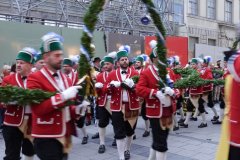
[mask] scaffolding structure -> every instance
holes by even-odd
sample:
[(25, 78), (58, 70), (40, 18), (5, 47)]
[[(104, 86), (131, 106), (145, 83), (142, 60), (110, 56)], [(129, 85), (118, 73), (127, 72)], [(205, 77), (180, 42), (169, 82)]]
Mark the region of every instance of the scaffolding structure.
[[(32, 23), (62, 27), (82, 28), (84, 24), (83, 21), (83, 17), (88, 8), (91, 3), (91, 0), (0, 0), (0, 20), (14, 21), (26, 23)], [(151, 21), (148, 25), (141, 24), (141, 18), (148, 15), (145, 5), (139, 0), (109, 0), (106, 5), (104, 11), (101, 12), (98, 17), (98, 22), (95, 29), (106, 32), (112, 32), (124, 34), (137, 35), (151, 35), (155, 34), (155, 27)], [(173, 35), (176, 23), (173, 21), (174, 17), (173, 6), (174, 0), (153, 0), (157, 10), (158, 10), (163, 22), (168, 35)]]

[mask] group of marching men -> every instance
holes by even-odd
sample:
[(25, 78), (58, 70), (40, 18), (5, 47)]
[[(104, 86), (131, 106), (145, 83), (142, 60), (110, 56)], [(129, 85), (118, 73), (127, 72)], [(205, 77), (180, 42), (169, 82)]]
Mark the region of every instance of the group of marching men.
[[(209, 113), (205, 109), (204, 104), (207, 104), (208, 107), (210, 107), (214, 114), (213, 118), (211, 120), (213, 124), (221, 124), (224, 116), (224, 110), (225, 106), (224, 97), (224, 86), (215, 86), (212, 84), (210, 84), (197, 87), (191, 87), (183, 89), (180, 89), (180, 95), (177, 99), (177, 103), (176, 105), (178, 110), (181, 117), (178, 122), (175, 114), (174, 121), (174, 126), (173, 130), (178, 130), (179, 126), (184, 128), (188, 128), (188, 124), (189, 120), (197, 121), (197, 116), (200, 115), (202, 119), (202, 121), (198, 128), (202, 128), (207, 127), (206, 117), (206, 113)], [(214, 78), (221, 79), (225, 79), (229, 72), (227, 68), (227, 63), (225, 59), (223, 69), (220, 64), (221, 60), (217, 60), (217, 66), (211, 67), (211, 57), (207, 56), (202, 59), (198, 58), (191, 58), (190, 65), (186, 65), (185, 68), (190, 67), (197, 71), (202, 79), (207, 80), (213, 80)], [(179, 59), (176, 55), (175, 57), (171, 58), (170, 59), (169, 71), (171, 79), (175, 82), (181, 78), (181, 74), (175, 74), (170, 72), (177, 68), (181, 68), (179, 61)], [(220, 108), (220, 113), (218, 114), (214, 104), (219, 102)], [(218, 73), (213, 74), (212, 70), (217, 70), (222, 71), (223, 75), (217, 75)], [(186, 116), (184, 116), (183, 107), (183, 103), (184, 99), (186, 104)]]
[[(97, 71), (93, 76), (97, 93), (98, 131), (100, 142), (98, 153), (104, 153), (106, 149), (105, 146), (105, 138), (106, 128), (111, 119), (114, 132), (114, 138), (116, 141), (118, 154), (120, 160), (127, 160), (131, 158), (130, 149), (140, 111), (145, 123), (145, 130), (143, 137), (150, 136), (150, 127), (151, 125), (153, 139), (148, 160), (166, 160), (166, 153), (168, 149), (167, 143), (167, 139), (169, 132), (173, 127), (176, 131), (180, 126), (187, 128), (190, 119), (196, 120), (199, 113), (202, 118), (202, 122), (199, 126), (199, 128), (207, 127), (205, 115), (204, 102), (214, 111), (214, 116), (212, 120), (214, 124), (220, 124), (223, 116), (224, 102), (223, 98), (220, 98), (220, 102), (221, 112), (219, 117), (214, 106), (212, 94), (213, 88), (212, 84), (201, 86), (196, 88), (176, 89), (170, 85), (182, 77), (174, 73), (173, 68), (181, 67), (179, 59), (175, 57), (169, 64), (167, 77), (170, 83), (160, 90), (157, 84), (161, 80), (158, 70), (158, 55), (156, 52), (156, 42), (151, 42), (152, 51), (149, 57), (149, 63), (145, 66), (144, 57), (140, 56), (136, 57), (133, 65), (129, 66), (129, 48), (125, 46), (121, 48), (117, 52), (113, 52), (104, 57), (101, 63), (101, 68), (96, 68)], [(33, 48), (25, 48), (20, 51), (16, 58), (16, 73), (4, 77), (1, 86), (11, 85), (27, 89), (39, 89), (49, 92), (55, 92), (56, 94), (50, 98), (45, 100), (39, 104), (30, 104), (26, 106), (20, 106), (14, 102), (6, 104), (1, 103), (1, 107), (6, 109), (4, 116), (3, 136), (5, 143), (5, 155), (4, 160), (15, 160), (20, 159), (20, 155), (21, 149), (24, 156), (25, 160), (32, 160), (35, 153), (42, 160), (62, 160), (67, 159), (72, 145), (71, 135), (76, 135), (76, 126), (82, 129), (84, 137), (82, 144), (86, 144), (88, 136), (84, 127), (84, 117), (89, 101), (84, 100), (78, 105), (67, 105), (68, 100), (75, 100), (80, 89), (82, 89), (81, 85), (77, 85), (78, 79), (77, 64), (68, 58), (63, 59), (63, 44), (62, 37), (54, 33), (50, 33), (42, 36), (42, 43), (40, 49), (41, 54), (37, 54)], [(213, 79), (209, 65), (209, 58), (204, 58), (203, 62), (200, 67), (199, 59), (193, 58), (190, 66), (198, 71), (203, 79)], [(189, 93), (189, 97), (187, 100), (187, 111), (185, 118), (182, 105), (185, 91)], [(176, 110), (180, 111), (181, 119), (177, 121), (176, 114)], [(131, 78), (136, 76), (140, 77), (137, 83)], [(224, 67), (225, 72), (223, 78), (230, 72)], [(221, 92), (221, 96), (224, 96), (224, 92)]]

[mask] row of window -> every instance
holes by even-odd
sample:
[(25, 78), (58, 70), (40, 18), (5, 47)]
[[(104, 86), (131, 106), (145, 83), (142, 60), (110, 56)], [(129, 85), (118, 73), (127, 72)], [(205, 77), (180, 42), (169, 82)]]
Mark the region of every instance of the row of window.
[[(225, 18), (223, 19), (227, 22), (232, 23), (232, 15), (233, 11), (232, 0), (225, 0), (224, 7)], [(207, 18), (212, 19), (216, 19), (216, 0), (207, 0)], [(198, 5), (199, 1), (200, 0), (189, 0), (189, 14), (194, 15), (198, 15), (199, 11), (198, 12), (199, 4)]]

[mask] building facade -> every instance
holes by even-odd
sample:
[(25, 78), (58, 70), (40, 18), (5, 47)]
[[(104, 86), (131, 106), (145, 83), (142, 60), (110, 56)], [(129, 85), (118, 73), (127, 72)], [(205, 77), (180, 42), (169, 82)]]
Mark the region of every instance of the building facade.
[(237, 37), (237, 27), (239, 23), (240, 19), (240, 0), (185, 0), (179, 1), (181, 0), (175, 0), (174, 5), (175, 7), (178, 2), (178, 10), (180, 14), (184, 15), (183, 18), (178, 21), (178, 25), (176, 28), (175, 35), (182, 36), (187, 36), (189, 39), (189, 58), (196, 56), (195, 49), (197, 44), (201, 44), (218, 47), (225, 48), (231, 47), (233, 43)]

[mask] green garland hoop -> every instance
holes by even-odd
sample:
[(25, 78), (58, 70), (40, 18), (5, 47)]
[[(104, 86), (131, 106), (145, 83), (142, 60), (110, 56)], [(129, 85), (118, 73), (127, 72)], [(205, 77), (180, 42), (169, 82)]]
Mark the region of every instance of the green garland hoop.
[[(79, 67), (79, 78), (81, 78), (87, 75), (90, 77), (91, 68), (90, 61), (94, 54), (90, 46), (92, 42), (92, 38), (95, 27), (96, 24), (98, 19), (97, 15), (103, 10), (103, 6), (105, 5), (105, 0), (93, 0), (87, 12), (84, 17), (84, 32), (82, 37), (81, 38), (80, 54)], [(157, 31), (157, 51), (159, 59), (158, 70), (159, 68), (159, 73), (161, 80), (160, 82), (159, 80), (159, 87), (160, 89), (165, 86), (166, 86), (167, 82), (166, 77), (167, 72), (166, 67), (167, 65), (165, 39), (166, 33), (160, 17), (156, 9), (152, 0), (142, 0), (142, 1), (146, 6), (149, 13), (156, 27)], [(83, 88), (81, 92), (81, 95), (85, 95), (87, 89), (86, 85), (83, 85)]]

